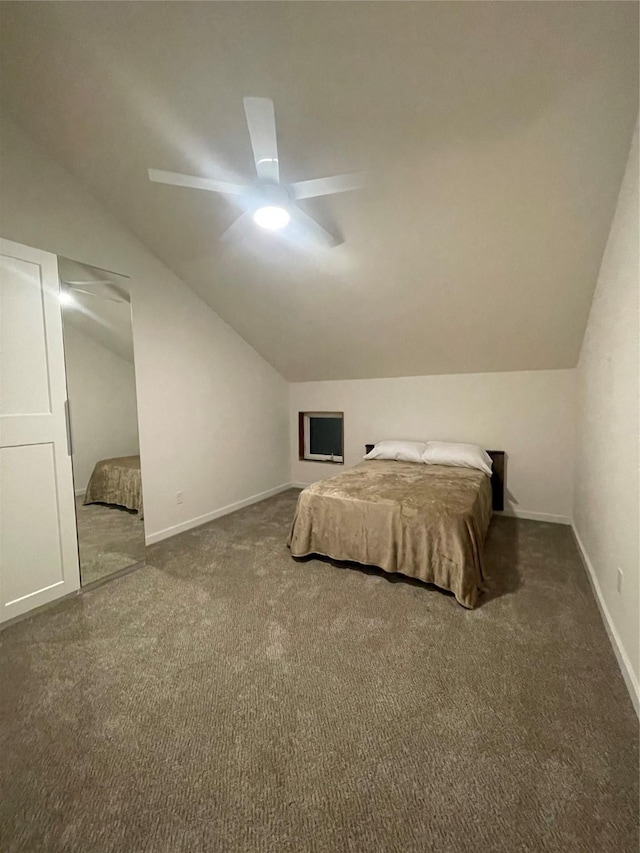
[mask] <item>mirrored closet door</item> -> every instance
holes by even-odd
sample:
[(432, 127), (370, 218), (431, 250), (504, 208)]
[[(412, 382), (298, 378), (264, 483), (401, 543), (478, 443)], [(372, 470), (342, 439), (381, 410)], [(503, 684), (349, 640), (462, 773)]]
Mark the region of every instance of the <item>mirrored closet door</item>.
[(59, 257), (59, 269), (68, 401), (68, 423), (74, 482), (81, 583), (85, 586), (141, 563), (145, 558), (145, 536), (139, 444), (130, 292), (128, 278)]

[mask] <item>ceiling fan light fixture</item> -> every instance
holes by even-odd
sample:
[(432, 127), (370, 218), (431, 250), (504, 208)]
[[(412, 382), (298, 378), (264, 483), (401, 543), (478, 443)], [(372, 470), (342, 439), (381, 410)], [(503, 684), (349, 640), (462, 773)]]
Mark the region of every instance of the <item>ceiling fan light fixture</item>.
[(292, 217), (296, 236), (307, 237), (319, 245), (330, 247), (338, 245), (342, 239), (328, 231), (297, 205), (298, 200), (341, 193), (358, 189), (363, 186), (363, 175), (359, 173), (342, 174), (299, 181), (289, 184), (281, 184), (280, 177), (274, 104), (270, 98), (244, 97), (243, 104), (258, 179), (240, 184), (233, 182), (148, 168), (148, 177), (152, 182), (208, 191), (240, 197), (239, 207), (245, 211), (219, 236), (222, 242), (231, 242), (241, 237), (254, 222), (263, 229), (274, 232), (285, 228)]
[(285, 208), (277, 206), (264, 206), (259, 208), (254, 212), (253, 217), (256, 224), (265, 229), (273, 231), (280, 230), (286, 226), (290, 220), (290, 214)]

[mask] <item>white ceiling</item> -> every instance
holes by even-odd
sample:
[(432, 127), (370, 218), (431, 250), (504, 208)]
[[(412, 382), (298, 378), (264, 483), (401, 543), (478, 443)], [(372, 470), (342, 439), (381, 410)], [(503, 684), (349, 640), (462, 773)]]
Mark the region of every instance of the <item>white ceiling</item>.
[[(576, 362), (638, 110), (638, 5), (634, 3), (367, 3), (1, 3), (3, 108), (69, 169), (151, 249), (289, 380), (301, 380), (572, 367)], [(302, 202), (312, 215), (341, 232), (346, 242), (336, 249), (311, 252), (257, 232), (231, 248), (216, 239), (239, 213), (225, 197), (148, 182), (147, 167), (214, 177), (251, 177), (253, 160), (241, 103), (244, 95), (271, 97), (275, 101), (282, 180), (292, 181), (365, 168), (371, 177), (366, 190)]]

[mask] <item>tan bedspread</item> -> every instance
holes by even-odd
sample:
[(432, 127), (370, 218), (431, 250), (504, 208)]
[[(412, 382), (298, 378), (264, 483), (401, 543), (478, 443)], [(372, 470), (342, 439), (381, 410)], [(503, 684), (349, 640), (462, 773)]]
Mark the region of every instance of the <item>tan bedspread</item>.
[(84, 504), (94, 503), (98, 502), (118, 505), (142, 513), (143, 508), (140, 463), (140, 457), (136, 455), (102, 460), (96, 463), (87, 488)]
[(474, 608), (483, 587), (482, 548), (491, 515), (491, 489), (489, 476), (475, 469), (371, 460), (305, 488), (299, 496), (291, 532), (287, 543), (296, 558), (316, 554), (378, 567), (388, 572), (397, 572), (429, 582), (452, 592), (460, 604), (468, 608)]

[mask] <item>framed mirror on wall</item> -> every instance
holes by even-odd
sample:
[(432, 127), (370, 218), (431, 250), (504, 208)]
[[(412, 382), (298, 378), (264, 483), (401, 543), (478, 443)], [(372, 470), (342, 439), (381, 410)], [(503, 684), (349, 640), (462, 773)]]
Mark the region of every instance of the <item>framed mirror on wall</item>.
[(145, 533), (138, 428), (130, 288), (128, 278), (64, 258), (58, 258), (68, 401), (68, 429), (73, 470), (81, 583), (83, 587), (143, 563), (145, 558)]

